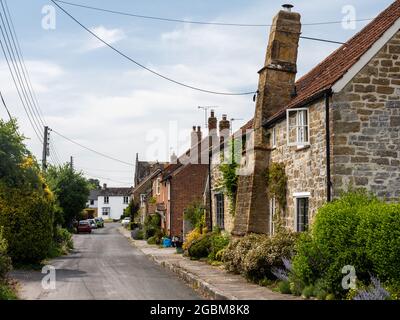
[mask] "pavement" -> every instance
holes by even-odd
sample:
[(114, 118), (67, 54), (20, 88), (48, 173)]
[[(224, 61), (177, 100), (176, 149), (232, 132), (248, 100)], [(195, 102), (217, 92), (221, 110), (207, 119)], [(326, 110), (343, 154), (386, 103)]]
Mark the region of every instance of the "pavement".
[(134, 248), (118, 230), (120, 225), (116, 223), (107, 223), (103, 229), (94, 230), (92, 234), (81, 234), (73, 236), (75, 249), (69, 255), (60, 257), (49, 262), (56, 270), (56, 289), (43, 289), (42, 280), (45, 275), (38, 271), (31, 271), (17, 270), (12, 272), (10, 276), (19, 282), (19, 295), (21, 299), (36, 300), (98, 300), (116, 299), (121, 300), (158, 300), (162, 299), (175, 300), (202, 299), (200, 295), (182, 281), (172, 272), (151, 261), (139, 248)]
[(208, 299), (219, 300), (297, 300), (301, 298), (292, 295), (288, 295), (275, 292), (267, 288), (249, 282), (241, 276), (229, 273), (221, 267), (212, 266), (202, 261), (195, 261), (183, 256), (182, 254), (177, 254), (175, 248), (161, 248), (155, 245), (148, 245), (145, 241), (132, 239), (129, 231), (121, 227), (119, 230), (131, 243), (134, 249), (138, 249), (145, 254), (148, 258), (166, 269), (176, 273), (178, 276), (200, 294)]

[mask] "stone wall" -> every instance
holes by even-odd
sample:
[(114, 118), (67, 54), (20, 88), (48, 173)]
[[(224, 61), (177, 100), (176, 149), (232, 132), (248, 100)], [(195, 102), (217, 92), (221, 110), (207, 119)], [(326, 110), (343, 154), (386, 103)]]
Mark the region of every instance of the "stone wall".
[(400, 45), (400, 33), (397, 33), (340, 93), (333, 96), (333, 135), (332, 140), (333, 144), (332, 171), (334, 196), (338, 196), (341, 190), (346, 190), (349, 185), (366, 188), (382, 198), (395, 199), (400, 197)]
[[(270, 163), (283, 163), (288, 180), (287, 187), (287, 207), (283, 210), (279, 210), (283, 213), (284, 220), (289, 228), (295, 229), (295, 202), (294, 193), (306, 192), (310, 192), (309, 203), (309, 213), (310, 223), (317, 209), (326, 202), (326, 157), (325, 126), (325, 99), (308, 106), (310, 122), (310, 145), (305, 147), (300, 148), (296, 146), (288, 146), (287, 141), (287, 124), (285, 119), (275, 124), (276, 136), (276, 147), (270, 150)], [(267, 195), (265, 195), (265, 205), (268, 206), (268, 202)], [(268, 132), (271, 137), (273, 128), (269, 128)]]

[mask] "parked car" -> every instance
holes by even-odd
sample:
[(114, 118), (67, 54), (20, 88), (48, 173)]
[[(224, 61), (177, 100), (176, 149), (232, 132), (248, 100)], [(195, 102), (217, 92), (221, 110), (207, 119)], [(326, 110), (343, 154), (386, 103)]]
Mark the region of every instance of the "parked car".
[(95, 220), (96, 219), (88, 219), (89, 222), (92, 229), (97, 229), (97, 224)]
[(87, 220), (81, 220), (83, 221), (79, 221), (79, 223), (77, 225), (77, 233), (91, 233), (92, 229), (89, 221)]
[(121, 222), (121, 224), (124, 228), (125, 227), (131, 222), (131, 218), (129, 217), (124, 218)]
[(95, 218), (95, 222), (96, 222), (98, 228), (103, 228), (104, 226), (104, 222), (103, 218), (99, 217), (97, 218)]

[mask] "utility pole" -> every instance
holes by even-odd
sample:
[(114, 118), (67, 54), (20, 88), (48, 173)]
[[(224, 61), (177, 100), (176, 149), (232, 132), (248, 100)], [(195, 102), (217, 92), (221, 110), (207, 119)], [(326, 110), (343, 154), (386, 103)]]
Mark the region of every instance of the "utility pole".
[(49, 156), (49, 127), (45, 125), (44, 130), (43, 144), (42, 159), (42, 170), (45, 171), (46, 171), (47, 167), (47, 156)]
[(70, 168), (72, 172), (73, 170), (73, 156), (71, 156), (70, 159)]

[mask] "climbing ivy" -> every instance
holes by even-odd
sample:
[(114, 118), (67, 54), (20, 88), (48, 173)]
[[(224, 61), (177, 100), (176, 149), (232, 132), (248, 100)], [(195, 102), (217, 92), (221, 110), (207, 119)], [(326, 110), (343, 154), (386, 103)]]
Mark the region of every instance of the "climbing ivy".
[(219, 167), (222, 176), (219, 182), (220, 188), (223, 189), (230, 202), (230, 207), (229, 209), (230, 213), (234, 215), (235, 211), (235, 206), (236, 196), (238, 185), (238, 176), (236, 171), (239, 166), (238, 160), (241, 153), (241, 149), (240, 147), (239, 140), (235, 139), (229, 141), (229, 152), (221, 153), (221, 164)]
[(287, 177), (285, 171), (285, 167), (283, 163), (272, 163), (268, 168), (266, 173), (268, 186), (268, 192), (270, 197), (274, 197), (278, 201), (279, 205), (282, 210), (284, 209), (286, 205), (287, 183)]

